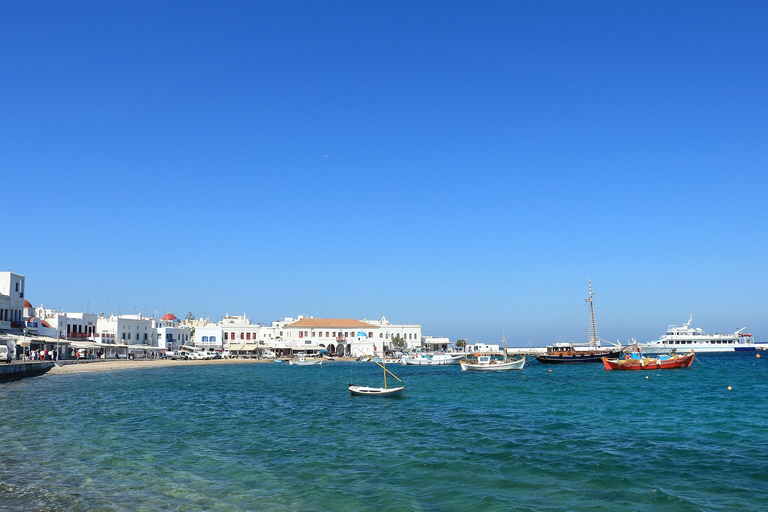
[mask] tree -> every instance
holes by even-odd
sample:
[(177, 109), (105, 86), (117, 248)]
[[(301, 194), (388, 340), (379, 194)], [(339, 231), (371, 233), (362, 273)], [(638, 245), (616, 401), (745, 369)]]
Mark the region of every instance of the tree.
[(406, 344), (405, 339), (400, 337), (400, 335), (399, 334), (392, 337), (391, 342), (392, 346), (399, 349), (403, 348)]
[(455, 342), (455, 344), (456, 346), (463, 349), (467, 344), (467, 340), (465, 339), (460, 339)]

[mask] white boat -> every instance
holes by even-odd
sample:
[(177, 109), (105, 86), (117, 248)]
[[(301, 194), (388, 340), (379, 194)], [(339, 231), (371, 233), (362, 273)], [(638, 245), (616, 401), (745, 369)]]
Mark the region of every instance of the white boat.
[(462, 371), (499, 371), (522, 370), (526, 362), (525, 357), (518, 359), (504, 362), (492, 360), (491, 356), (485, 355), (478, 357), (478, 363), (472, 363), (462, 362), (460, 363)]
[(723, 334), (707, 334), (700, 328), (691, 328), (692, 314), (689, 321), (681, 326), (671, 325), (665, 334), (658, 339), (647, 343), (637, 343), (642, 353), (651, 354), (670, 353), (674, 348), (677, 352), (693, 350), (697, 353), (756, 351), (756, 346), (752, 334), (742, 332), (745, 328), (739, 329), (733, 333)]
[(504, 357), (503, 361), (494, 361), (490, 355), (479, 355), (477, 363), (462, 362), (460, 363), (462, 371), (498, 371), (521, 370), (525, 365), (526, 360), (525, 357), (509, 361), (507, 358), (507, 349), (505, 336), (503, 336)]
[(299, 357), (298, 361), (294, 361), (292, 360), (290, 361), (290, 365), (302, 365), (306, 366), (313, 365), (322, 365), (322, 360), (308, 360), (304, 357)]
[(381, 388), (362, 386), (349, 384), (349, 390), (352, 396), (364, 396), (386, 398), (398, 398), (405, 397), (405, 386), (401, 386), (393, 388)]
[(382, 358), (385, 359), (381, 363), (373, 359), (373, 362), (378, 365), (383, 369), (383, 388), (356, 385), (350, 383), (348, 388), (352, 396), (387, 398), (403, 398), (406, 394), (405, 386), (387, 387), (387, 374), (393, 377), (402, 384), (402, 381), (390, 371), (386, 369), (386, 358)]
[(435, 354), (421, 354), (416, 357), (403, 357), (401, 361), (405, 365), (427, 365), (431, 366), (436, 365), (459, 365), (466, 355), (462, 354), (458, 355), (437, 353)]

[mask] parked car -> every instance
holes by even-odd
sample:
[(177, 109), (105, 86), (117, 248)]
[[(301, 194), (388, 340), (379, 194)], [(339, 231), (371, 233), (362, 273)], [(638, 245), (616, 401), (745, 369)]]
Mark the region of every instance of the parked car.
[(0, 360), (4, 361), (6, 363), (11, 363), (13, 356), (12, 358), (11, 348), (5, 345), (0, 345)]
[(221, 354), (221, 358), (226, 359), (230, 358), (231, 357), (230, 352), (229, 350), (224, 350)]

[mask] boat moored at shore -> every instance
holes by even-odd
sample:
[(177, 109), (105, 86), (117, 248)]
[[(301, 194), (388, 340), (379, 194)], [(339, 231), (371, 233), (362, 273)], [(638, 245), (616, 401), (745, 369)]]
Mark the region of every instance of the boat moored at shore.
[(402, 357), (402, 364), (407, 365), (424, 365), (428, 366), (445, 365), (459, 365), (466, 355), (462, 354), (457, 355), (446, 353), (437, 353), (433, 354), (421, 354), (416, 357)]

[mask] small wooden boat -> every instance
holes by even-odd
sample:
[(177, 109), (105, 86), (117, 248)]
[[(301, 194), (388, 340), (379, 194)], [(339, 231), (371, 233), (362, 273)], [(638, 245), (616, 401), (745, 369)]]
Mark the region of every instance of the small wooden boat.
[(405, 387), (401, 386), (393, 388), (381, 388), (362, 386), (350, 384), (349, 386), (349, 390), (352, 396), (363, 396), (387, 398), (400, 398), (405, 397)]
[(300, 365), (304, 366), (317, 365), (322, 365), (322, 360), (308, 360), (304, 357), (299, 357), (298, 361), (290, 361), (290, 365)]
[(421, 354), (416, 357), (403, 357), (401, 361), (403, 365), (436, 366), (449, 365), (459, 365), (466, 356), (462, 354), (458, 355), (439, 353), (434, 354)]
[(602, 361), (606, 370), (648, 370), (667, 369), (686, 368), (692, 365), (694, 357), (694, 353), (692, 350), (689, 354), (681, 355), (676, 354), (670, 355), (662, 355), (652, 358), (644, 357), (639, 353), (628, 354), (624, 359), (615, 359), (603, 358)]
[(390, 371), (386, 369), (386, 359), (384, 356), (381, 363), (372, 358), (372, 361), (383, 369), (383, 387), (372, 387), (349, 384), (348, 388), (352, 396), (390, 398), (402, 398), (406, 396), (406, 391), (405, 386), (387, 387), (387, 374), (393, 377), (401, 383), (403, 382)]
[(521, 370), (524, 366), (526, 361), (524, 357), (514, 360), (504, 362), (502, 361), (495, 361), (491, 359), (491, 356), (484, 356), (478, 356), (478, 363), (472, 363), (462, 362), (461, 367), (462, 371), (498, 371)]
[(478, 357), (477, 363), (462, 362), (460, 363), (462, 371), (498, 371), (521, 370), (525, 365), (526, 360), (525, 357), (511, 361), (507, 359), (507, 354), (506, 339), (503, 335), (504, 358), (503, 361), (497, 361), (492, 359), (490, 355), (483, 355)]

